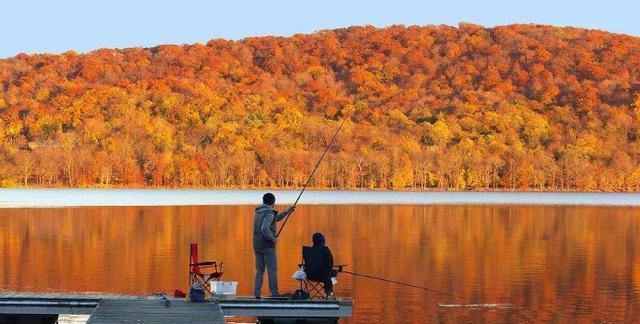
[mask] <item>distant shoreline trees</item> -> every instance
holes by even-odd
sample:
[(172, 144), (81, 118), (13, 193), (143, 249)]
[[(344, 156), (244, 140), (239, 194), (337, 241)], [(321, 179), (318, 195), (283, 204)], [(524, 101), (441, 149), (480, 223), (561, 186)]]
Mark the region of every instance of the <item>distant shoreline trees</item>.
[(26, 55), (0, 60), (0, 186), (134, 187), (299, 188), (341, 119), (349, 119), (311, 184), (315, 188), (350, 189), (399, 189), (640, 191), (640, 38), (575, 28), (523, 25), (490, 28), (462, 23), (458, 28), (445, 26), (371, 28), (355, 27), (287, 37), (248, 38), (241, 41), (212, 40), (205, 45), (165, 45), (152, 48), (102, 49), (86, 54)]

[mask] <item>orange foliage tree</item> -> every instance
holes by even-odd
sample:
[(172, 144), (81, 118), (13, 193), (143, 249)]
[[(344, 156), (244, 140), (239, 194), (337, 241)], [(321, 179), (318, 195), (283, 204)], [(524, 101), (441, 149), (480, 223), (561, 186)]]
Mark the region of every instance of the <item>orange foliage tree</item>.
[(640, 38), (584, 29), (529, 25), (515, 25), (491, 28), (468, 24), (457, 26), (396, 26), (380, 29), (368, 26), (323, 31), (304, 36), (247, 38), (241, 41), (213, 40), (204, 45), (165, 45), (151, 48), (103, 49), (84, 54), (69, 52), (58, 55), (23, 55), (0, 60), (0, 186), (32, 186), (289, 187), (299, 187), (341, 119), (350, 119), (311, 186), (332, 188), (601, 190), (638, 190), (640, 183)]

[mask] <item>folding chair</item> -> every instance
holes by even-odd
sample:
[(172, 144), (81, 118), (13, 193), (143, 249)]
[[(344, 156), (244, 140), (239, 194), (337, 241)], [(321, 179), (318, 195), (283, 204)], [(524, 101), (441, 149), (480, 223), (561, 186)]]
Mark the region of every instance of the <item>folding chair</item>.
[[(300, 290), (304, 291), (309, 294), (309, 299), (336, 299), (335, 294), (332, 289), (326, 293), (325, 282), (322, 280), (317, 280), (314, 278), (308, 278), (303, 281), (300, 281)], [(314, 262), (314, 259), (312, 251), (312, 247), (303, 246), (302, 251), (302, 263), (297, 266), (302, 267), (307, 267), (310, 263)], [(342, 272), (342, 268), (347, 265), (333, 265), (332, 271), (337, 274), (337, 272)]]
[(210, 281), (219, 281), (223, 274), (222, 270), (223, 262), (218, 263), (215, 261), (211, 261), (199, 262), (198, 255), (198, 243), (191, 243), (190, 248), (189, 278), (189, 289), (197, 282), (201, 284), (205, 290), (205, 294), (209, 299), (211, 296), (211, 286)]

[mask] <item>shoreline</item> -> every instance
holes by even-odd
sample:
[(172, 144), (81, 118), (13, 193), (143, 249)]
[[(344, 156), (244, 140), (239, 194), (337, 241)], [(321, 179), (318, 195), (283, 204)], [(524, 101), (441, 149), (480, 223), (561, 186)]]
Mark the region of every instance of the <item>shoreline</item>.
[[(640, 194), (640, 190), (579, 190), (574, 188), (570, 189), (552, 189), (544, 190), (532, 188), (518, 188), (514, 189), (504, 188), (478, 188), (466, 189), (444, 188), (405, 188), (401, 189), (385, 188), (341, 188), (319, 187), (307, 187), (306, 191), (339, 191), (362, 192), (466, 192), (489, 192), (508, 193), (512, 192), (531, 193), (627, 193), (631, 194), (636, 193)], [(79, 187), (57, 186), (26, 186), (4, 187), (0, 186), (0, 190), (57, 190), (61, 189), (68, 190), (174, 190), (181, 191), (181, 190), (206, 191), (300, 191), (303, 187), (244, 187), (240, 186), (218, 187), (196, 186), (191, 187), (147, 186), (91, 186)]]
[[(254, 205), (260, 202), (262, 194), (267, 191), (271, 191), (278, 197), (277, 204), (282, 205), (293, 204), (300, 190), (242, 189), (209, 190), (205, 189), (133, 189), (115, 188), (105, 189), (34, 188), (24, 189), (2, 189), (0, 191), (0, 208), (49, 208), (147, 206), (196, 206), (219, 205)], [(635, 207), (640, 206), (640, 193), (564, 192), (487, 191), (421, 191), (317, 190), (306, 190), (300, 201), (299, 205), (529, 205), (552, 206), (558, 205), (577, 206), (619, 206)]]

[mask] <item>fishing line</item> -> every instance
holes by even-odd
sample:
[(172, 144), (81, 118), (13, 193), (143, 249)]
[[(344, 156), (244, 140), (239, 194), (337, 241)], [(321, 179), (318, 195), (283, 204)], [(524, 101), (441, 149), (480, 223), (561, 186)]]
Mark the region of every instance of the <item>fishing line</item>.
[(368, 278), (382, 281), (396, 284), (409, 287), (425, 290), (427, 291), (458, 298), (463, 299), (467, 299), (461, 296), (446, 292), (444, 292), (429, 288), (401, 282), (385, 278), (370, 275), (356, 272), (352, 272), (344, 270), (340, 272), (350, 274), (356, 276), (360, 276)]
[[(346, 118), (342, 120), (342, 121), (329, 143), (326, 147), (323, 153), (320, 158), (317, 162), (313, 170), (309, 176), (306, 182), (294, 203), (292, 206), (293, 209), (297, 204), (303, 193), (304, 193), (316, 171), (319, 167), (322, 161), (335, 139), (346, 120)], [(289, 213), (285, 218), (283, 224), (280, 228), (276, 235), (276, 239), (279, 236), (286, 224), (289, 218), (292, 213)]]
[[(353, 275), (381, 281), (414, 288), (423, 290), (443, 295), (445, 295), (465, 300), (472, 301), (471, 299), (466, 297), (450, 293), (437, 290), (422, 286), (419, 286), (411, 284), (385, 278), (371, 275), (357, 272), (353, 272), (344, 270), (340, 271), (340, 272)], [(493, 311), (496, 313), (505, 316), (509, 314), (502, 313), (497, 311)], [(499, 305), (503, 307), (508, 304), (491, 304), (494, 305)], [(490, 305), (488, 304), (472, 304), (475, 305)], [(466, 307), (468, 305), (460, 305)]]

